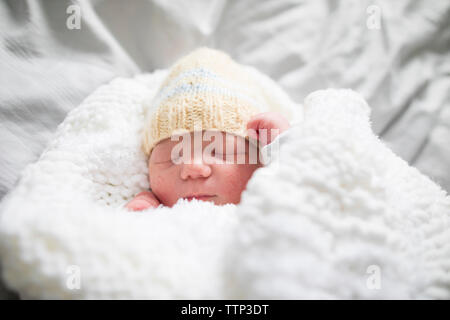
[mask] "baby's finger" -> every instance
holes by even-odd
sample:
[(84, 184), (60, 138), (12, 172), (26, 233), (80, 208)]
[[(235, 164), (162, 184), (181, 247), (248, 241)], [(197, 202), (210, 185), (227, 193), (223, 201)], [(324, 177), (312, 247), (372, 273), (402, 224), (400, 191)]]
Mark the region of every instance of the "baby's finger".
[(252, 140), (257, 141), (259, 137), (258, 131), (254, 130), (256, 129), (247, 129), (247, 133), (248, 137)]
[(259, 118), (255, 116), (256, 117), (251, 118), (247, 123), (247, 129), (256, 129), (258, 128), (258, 124), (260, 120)]
[(153, 207), (150, 203), (144, 200), (140, 199), (133, 199), (132, 201), (128, 203), (125, 207), (126, 208), (133, 211), (141, 211), (151, 207)]
[(140, 193), (124, 207), (128, 209), (135, 211), (140, 211), (149, 208), (155, 208), (159, 206), (160, 204), (159, 200), (154, 196), (153, 192), (145, 191)]
[(247, 124), (247, 133), (250, 138), (257, 140), (259, 139), (259, 132), (261, 121), (261, 119), (257, 117), (253, 117)]

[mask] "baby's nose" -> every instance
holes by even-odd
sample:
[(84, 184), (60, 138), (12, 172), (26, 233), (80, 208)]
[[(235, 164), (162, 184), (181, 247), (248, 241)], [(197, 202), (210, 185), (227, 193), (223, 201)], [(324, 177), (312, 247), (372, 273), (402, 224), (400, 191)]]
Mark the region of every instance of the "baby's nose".
[(202, 178), (206, 178), (210, 176), (211, 174), (211, 167), (208, 165), (202, 162), (194, 162), (190, 163), (187, 163), (182, 165), (181, 174), (181, 179), (183, 180), (187, 180), (188, 178), (193, 179)]

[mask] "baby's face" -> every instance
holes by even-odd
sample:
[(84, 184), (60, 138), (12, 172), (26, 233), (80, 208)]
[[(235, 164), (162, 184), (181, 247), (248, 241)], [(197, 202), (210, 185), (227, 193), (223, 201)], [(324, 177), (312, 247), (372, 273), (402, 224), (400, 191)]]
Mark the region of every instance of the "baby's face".
[[(210, 151), (215, 138), (209, 139), (201, 139), (197, 145), (197, 151), (194, 151), (194, 133), (185, 133), (182, 138), (186, 139), (186, 135), (190, 135), (191, 147), (191, 153), (189, 158), (188, 151), (184, 155), (185, 148), (180, 151), (181, 139), (173, 141), (169, 138), (162, 141), (155, 146), (149, 159), (149, 177), (151, 190), (158, 198), (162, 204), (171, 207), (181, 198), (191, 199), (194, 197), (200, 200), (213, 202), (218, 205), (229, 203), (240, 203), (241, 194), (254, 171), (262, 166), (257, 157), (257, 147), (244, 138), (221, 132), (215, 132), (216, 137), (222, 141), (222, 150)], [(174, 156), (174, 154), (183, 156), (183, 160)]]

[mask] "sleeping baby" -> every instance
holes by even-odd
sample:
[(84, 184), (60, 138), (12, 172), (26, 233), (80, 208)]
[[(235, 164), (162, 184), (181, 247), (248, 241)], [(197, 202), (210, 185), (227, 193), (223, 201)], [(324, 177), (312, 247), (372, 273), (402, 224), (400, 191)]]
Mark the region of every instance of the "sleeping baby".
[(274, 141), (278, 136), (289, 128), (289, 121), (277, 112), (260, 112), (267, 108), (266, 93), (260, 88), (242, 66), (235, 62), (223, 52), (207, 48), (200, 48), (175, 63), (152, 102), (144, 128), (143, 149), (148, 158), (148, 171), (150, 190), (139, 193), (125, 207), (130, 210), (137, 211), (162, 205), (172, 207), (179, 199), (209, 201), (217, 205), (240, 203), (241, 195), (254, 171), (262, 166), (260, 149)]

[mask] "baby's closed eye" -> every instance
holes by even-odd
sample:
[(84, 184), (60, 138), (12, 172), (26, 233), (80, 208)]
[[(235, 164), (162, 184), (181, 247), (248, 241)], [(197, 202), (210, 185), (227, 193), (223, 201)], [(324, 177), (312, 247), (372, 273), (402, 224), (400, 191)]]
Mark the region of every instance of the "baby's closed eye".
[(243, 154), (247, 154), (248, 152), (244, 150), (236, 151), (224, 151), (226, 152), (220, 151), (215, 151), (214, 149), (211, 153), (212, 156), (217, 156), (232, 155)]

